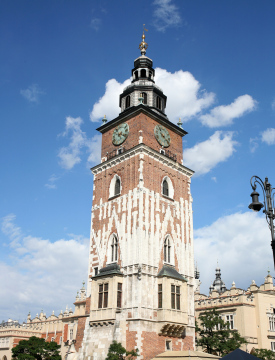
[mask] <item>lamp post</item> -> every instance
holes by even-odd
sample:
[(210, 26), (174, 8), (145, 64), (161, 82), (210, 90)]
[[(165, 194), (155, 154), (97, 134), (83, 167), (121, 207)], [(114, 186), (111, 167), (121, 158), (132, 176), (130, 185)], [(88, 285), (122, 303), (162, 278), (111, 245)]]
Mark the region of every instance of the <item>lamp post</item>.
[[(253, 175), (251, 178), (250, 183), (253, 190), (251, 194), (252, 202), (248, 207), (253, 210), (258, 212), (264, 207), (263, 212), (266, 216), (267, 223), (271, 232), (271, 245), (273, 253), (274, 269), (275, 267), (275, 237), (274, 224), (273, 222), (275, 218), (274, 199), (274, 195), (275, 187), (273, 189), (266, 176), (264, 183), (258, 176)], [(260, 194), (256, 190), (258, 183), (262, 189), (264, 198), (264, 204), (260, 203), (258, 198)]]

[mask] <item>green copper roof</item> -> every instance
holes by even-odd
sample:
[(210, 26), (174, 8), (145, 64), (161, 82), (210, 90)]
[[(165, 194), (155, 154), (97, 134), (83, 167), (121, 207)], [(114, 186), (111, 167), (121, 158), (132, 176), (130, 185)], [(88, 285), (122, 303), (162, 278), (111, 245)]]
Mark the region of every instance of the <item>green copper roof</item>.
[(160, 271), (157, 276), (160, 277), (164, 277), (164, 276), (176, 279), (183, 281), (187, 281), (187, 279), (185, 278), (177, 272), (175, 268), (171, 266), (165, 265), (164, 265), (162, 269)]
[(104, 277), (102, 276), (117, 275), (123, 275), (121, 271), (120, 270), (120, 266), (117, 264), (110, 264), (105, 267), (100, 269), (98, 274), (93, 277), (93, 278)]

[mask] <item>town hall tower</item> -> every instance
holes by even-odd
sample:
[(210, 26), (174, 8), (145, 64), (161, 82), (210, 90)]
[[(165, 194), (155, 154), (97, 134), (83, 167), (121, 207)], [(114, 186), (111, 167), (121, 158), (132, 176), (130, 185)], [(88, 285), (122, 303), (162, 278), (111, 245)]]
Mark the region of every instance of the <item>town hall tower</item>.
[(190, 350), (194, 348), (194, 266), (193, 243), (192, 199), (190, 191), (190, 181), (193, 171), (184, 166), (182, 156), (182, 137), (188, 134), (180, 127), (170, 122), (165, 113), (167, 98), (154, 81), (155, 73), (152, 60), (146, 56), (147, 43), (143, 34), (140, 46), (141, 54), (134, 62), (131, 84), (124, 89), (119, 99), (121, 111), (118, 117), (110, 121), (104, 118), (103, 123), (97, 130), (102, 134), (101, 163), (91, 169), (94, 176), (93, 199), (91, 222), (88, 295), (92, 296), (79, 359), (105, 360), (111, 341), (116, 340), (129, 350), (138, 347), (140, 355), (139, 359), (150, 359), (166, 350)]

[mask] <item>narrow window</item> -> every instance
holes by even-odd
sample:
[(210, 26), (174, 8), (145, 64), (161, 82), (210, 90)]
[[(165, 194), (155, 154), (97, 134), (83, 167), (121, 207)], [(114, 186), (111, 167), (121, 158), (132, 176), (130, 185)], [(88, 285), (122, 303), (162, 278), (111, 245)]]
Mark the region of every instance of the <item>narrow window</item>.
[(175, 285), (171, 285), (171, 308), (174, 309), (175, 309)]
[(180, 286), (176, 286), (176, 309), (179, 310), (180, 310)]
[(54, 337), (51, 337), (51, 342), (54, 342)]
[(120, 193), (120, 180), (121, 179), (117, 178), (115, 184), (115, 188), (114, 195), (119, 195)]
[(73, 329), (70, 329), (70, 340), (74, 339), (73, 338)]
[(147, 93), (143, 92), (141, 94), (143, 98), (143, 104), (147, 104)]
[(275, 342), (271, 342), (271, 349), (274, 353), (275, 349)]
[(125, 108), (131, 107), (130, 106), (130, 96), (129, 94), (126, 98), (126, 104)]
[(114, 235), (113, 234), (113, 238), (111, 246), (111, 262), (116, 262), (118, 259), (118, 240), (116, 236)]
[(100, 284), (99, 287), (99, 293), (98, 304), (98, 308), (102, 308), (103, 302), (103, 284)]
[(118, 283), (117, 292), (117, 308), (121, 308), (122, 306), (122, 283)]
[(163, 182), (163, 190), (162, 188), (163, 192), (163, 195), (168, 196), (169, 196), (169, 190), (168, 183), (166, 179), (164, 179)]
[(162, 106), (161, 108), (161, 98), (158, 96), (157, 95), (156, 102), (156, 107), (161, 110)]
[(166, 351), (171, 351), (172, 350), (171, 341), (172, 340), (166, 340)]
[(103, 307), (106, 308), (108, 307), (108, 283), (105, 283), (104, 286), (103, 301)]
[(134, 76), (134, 77), (137, 81), (138, 77), (138, 71), (135, 71)]
[(162, 308), (162, 284), (158, 284), (158, 308)]
[(164, 262), (166, 262), (170, 263), (171, 261), (171, 246), (169, 236), (167, 236), (164, 242)]
[(98, 267), (96, 267), (95, 266), (94, 271), (95, 276), (98, 275)]
[(149, 79), (153, 78), (152, 77), (152, 73), (153, 72), (149, 71)]
[(59, 345), (63, 344), (62, 343), (62, 336), (60, 336)]
[(142, 69), (140, 73), (142, 75), (139, 75), (143, 78), (147, 77), (146, 76), (146, 70), (144, 69)]

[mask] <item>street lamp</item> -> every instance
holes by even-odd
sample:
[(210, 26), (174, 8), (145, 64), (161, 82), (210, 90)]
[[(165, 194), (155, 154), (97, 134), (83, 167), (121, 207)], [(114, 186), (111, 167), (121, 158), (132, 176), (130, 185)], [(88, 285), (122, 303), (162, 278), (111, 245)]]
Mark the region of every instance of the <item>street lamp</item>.
[[(275, 188), (272, 188), (270, 183), (268, 182), (268, 178), (266, 177), (264, 182), (257, 176), (252, 176), (250, 182), (253, 191), (251, 194), (252, 202), (248, 207), (254, 211), (260, 211), (263, 207), (263, 213), (265, 213), (267, 222), (271, 232), (271, 246), (273, 251), (274, 269), (275, 267), (275, 237), (274, 224), (273, 222), (275, 218), (274, 199), (274, 194)], [(256, 190), (258, 183), (261, 187), (263, 192), (264, 200), (264, 204), (260, 203), (258, 198), (260, 194)]]

